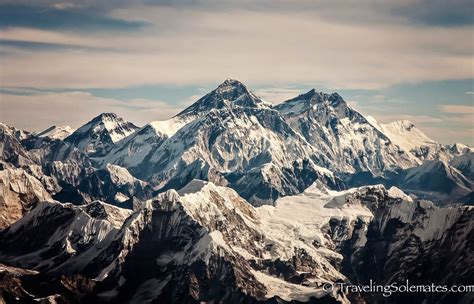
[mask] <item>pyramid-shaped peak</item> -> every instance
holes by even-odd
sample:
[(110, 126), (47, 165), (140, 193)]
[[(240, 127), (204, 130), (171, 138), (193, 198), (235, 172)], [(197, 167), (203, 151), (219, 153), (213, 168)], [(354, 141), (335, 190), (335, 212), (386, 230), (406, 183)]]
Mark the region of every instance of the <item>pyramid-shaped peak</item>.
[(241, 82), (235, 79), (228, 78), (218, 86), (215, 90), (215, 92), (219, 93), (223, 93), (231, 91), (234, 91), (240, 93), (250, 93), (250, 92), (246, 86)]
[(112, 120), (121, 119), (117, 114), (110, 112), (106, 112), (99, 114), (99, 115), (92, 119), (92, 121), (97, 121)]
[(240, 81), (236, 79), (231, 78), (227, 78), (226, 80), (219, 85), (219, 87), (226, 86), (237, 86), (241, 85), (244, 86), (244, 84)]
[(181, 112), (176, 116), (191, 115), (201, 115), (206, 113), (213, 109), (234, 108), (238, 107), (253, 108), (268, 108), (270, 105), (262, 100), (254, 94), (241, 82), (237, 80), (228, 78), (214, 90), (209, 93)]

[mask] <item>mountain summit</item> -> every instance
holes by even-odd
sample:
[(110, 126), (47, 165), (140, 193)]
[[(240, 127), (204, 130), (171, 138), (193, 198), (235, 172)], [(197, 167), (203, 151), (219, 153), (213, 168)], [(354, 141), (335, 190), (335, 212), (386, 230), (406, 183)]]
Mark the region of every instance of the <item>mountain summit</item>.
[(277, 105), (274, 109), (280, 112), (293, 129), (303, 136), (314, 148), (315, 154), (323, 166), (335, 171), (351, 173), (362, 171), (368, 172), (376, 176), (380, 176), (384, 170), (393, 170), (397, 168), (407, 168), (418, 164), (418, 160), (413, 156), (401, 153), (399, 147), (392, 143), (388, 137), (370, 123), (364, 116), (348, 105), (340, 95), (336, 93), (329, 94), (313, 90)]
[(249, 90), (244, 84), (237, 80), (233, 79), (227, 79), (215, 89), (178, 114), (177, 116), (183, 117), (184, 116), (199, 116), (208, 112), (213, 109), (232, 108), (239, 107), (262, 108), (270, 107), (271, 105), (261, 99)]
[(102, 113), (78, 129), (64, 140), (87, 154), (94, 155), (103, 155), (109, 151), (111, 147), (117, 142), (131, 134), (139, 128), (132, 123), (125, 121), (114, 113)]

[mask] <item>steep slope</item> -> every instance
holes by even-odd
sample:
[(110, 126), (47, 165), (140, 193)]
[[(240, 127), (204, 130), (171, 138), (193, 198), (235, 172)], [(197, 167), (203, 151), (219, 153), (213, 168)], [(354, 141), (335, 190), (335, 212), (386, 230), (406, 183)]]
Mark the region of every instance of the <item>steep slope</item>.
[(78, 171), (69, 165), (59, 162), (54, 162), (47, 172), (56, 177), (61, 188), (60, 190), (54, 193), (53, 198), (61, 202), (68, 202), (80, 205), (91, 202), (96, 200), (100, 200), (110, 204), (124, 208), (132, 209), (134, 201), (143, 201), (152, 197), (152, 188), (145, 182), (135, 178), (126, 169), (119, 166), (108, 164), (104, 169), (84, 168)]
[[(395, 187), (387, 191), (383, 186), (375, 186), (355, 188), (340, 192), (332, 191), (315, 184), (300, 195), (282, 198), (277, 201), (275, 207), (265, 206), (257, 208), (264, 224), (277, 229), (268, 229), (287, 244), (284, 248), (292, 247), (297, 242), (313, 245), (326, 254), (329, 260), (331, 251), (340, 272), (345, 275), (352, 284), (364, 285), (375, 284), (388, 285), (395, 284), (399, 286), (405, 285), (408, 278), (410, 285), (425, 285), (429, 284), (450, 286), (467, 285), (472, 281), (472, 276), (474, 257), (470, 253), (474, 247), (474, 207), (438, 208), (428, 201), (414, 201)], [(392, 293), (390, 299), (379, 293), (351, 294), (347, 296), (356, 303), (382, 301), (387, 303), (416, 302), (467, 303), (472, 300), (472, 293), (451, 293), (447, 291), (443, 293)]]
[(0, 123), (0, 162), (9, 165), (16, 167), (20, 167), (24, 165), (34, 164), (34, 161), (28, 151), (21, 143), (21, 141), (29, 138), (30, 134), (24, 131), (19, 130), (13, 127)]
[(474, 148), (471, 147), (461, 143), (456, 143), (454, 144), (445, 146), (449, 149), (449, 151), (453, 156), (457, 156), (469, 153), (474, 153)]
[[(319, 177), (335, 184), (330, 172), (315, 165), (311, 158), (311, 149), (298, 134), (293, 131), (276, 111), (269, 109), (239, 108), (227, 109), (214, 110), (180, 129), (175, 135), (164, 142), (150, 157), (141, 172), (150, 174), (156, 182), (166, 181), (165, 188), (180, 188), (194, 178), (208, 179), (219, 184), (229, 185), (256, 204), (263, 200), (271, 201), (280, 196), (300, 192)], [(300, 179), (301, 175), (307, 175), (307, 180)]]
[(0, 171), (0, 231), (11, 224), (22, 218), (24, 214), (35, 207), (40, 201), (51, 200), (51, 196), (40, 181), (28, 173), (23, 169), (12, 169), (8, 168)]
[(382, 130), (391, 140), (394, 143), (407, 152), (412, 153), (422, 160), (427, 159), (432, 159), (433, 156), (429, 154), (436, 152), (437, 147), (439, 144), (427, 136), (411, 122), (407, 120), (399, 120), (401, 121), (396, 121), (386, 124), (381, 124)]
[[(8, 259), (10, 264), (15, 264), (34, 268), (51, 274), (58, 273), (78, 273), (83, 272), (97, 276), (104, 276), (103, 269), (95, 266), (100, 259), (109, 260), (112, 264), (118, 252), (109, 252), (110, 257), (101, 255), (106, 255), (112, 244), (120, 232), (120, 228), (125, 220), (133, 211), (118, 208), (100, 202), (96, 202), (82, 207), (75, 207), (70, 204), (60, 204), (56, 202), (41, 202), (38, 206), (19, 221), (2, 232), (0, 256), (5, 257), (8, 251), (10, 255), (15, 252), (16, 257), (10, 256)], [(11, 237), (4, 238), (7, 234)]]
[(159, 127), (165, 124), (162, 122), (153, 122), (146, 125), (129, 136), (116, 145), (101, 161), (102, 167), (110, 163), (122, 166), (127, 168), (139, 166), (152, 151), (156, 150), (163, 141), (167, 138), (171, 131), (167, 128)]
[(403, 171), (398, 182), (399, 186), (422, 197), (436, 201), (449, 201), (454, 202), (456, 199), (467, 195), (474, 190), (474, 185), (473, 181), (464, 176), (460, 171), (441, 160), (434, 160), (432, 161), (428, 161), (419, 166)]
[(386, 124), (379, 124), (372, 117), (372, 123), (378, 127), (389, 139), (407, 153), (412, 154), (422, 162), (432, 160), (450, 161), (454, 157), (474, 152), (474, 150), (468, 146), (458, 143), (450, 145), (443, 145), (430, 138), (414, 125), (411, 121), (405, 120), (396, 121)]
[(232, 79), (227, 79), (214, 90), (201, 98), (192, 105), (170, 119), (162, 121), (155, 121), (148, 124), (127, 139), (117, 147), (103, 160), (103, 164), (112, 163), (127, 167), (131, 167), (136, 166), (143, 162), (150, 152), (156, 149), (167, 138), (171, 137), (183, 127), (213, 110), (226, 110), (234, 108), (267, 108), (272, 105), (261, 100), (239, 81)]
[[(370, 224), (364, 240), (366, 245), (358, 250), (351, 250), (352, 244), (358, 242), (358, 238), (353, 238), (345, 243), (351, 266), (346, 268), (347, 274), (355, 284), (368, 284), (372, 281), (385, 286), (389, 285), (402, 286), (407, 284), (407, 279), (411, 286), (422, 285), (447, 286), (472, 285), (472, 274), (474, 270), (474, 258), (472, 254), (474, 247), (474, 207), (442, 208), (437, 208), (429, 201), (410, 202), (405, 200), (391, 202), (381, 201), (378, 208), (373, 209), (374, 219)], [(371, 302), (386, 301), (390, 303), (402, 303), (406, 302), (417, 303), (469, 303), (474, 299), (472, 292), (443, 292), (392, 293), (389, 299), (379, 294), (368, 294), (367, 299)]]
[(251, 92), (246, 86), (237, 80), (233, 79), (227, 79), (214, 90), (200, 99), (192, 105), (181, 112), (176, 116), (181, 118), (190, 117), (199, 117), (213, 109), (236, 108), (236, 107), (251, 108), (266, 108), (271, 107), (271, 104), (264, 101)]
[(36, 136), (41, 137), (46, 137), (52, 139), (57, 139), (62, 140), (72, 134), (75, 130), (69, 126), (51, 126), (45, 130), (36, 134)]
[(384, 171), (390, 171), (400, 168), (406, 168), (419, 164), (417, 159), (401, 150), (391, 142), (389, 138), (375, 127), (363, 116), (352, 108), (336, 93), (330, 94), (318, 93), (314, 89), (293, 99), (284, 102), (274, 107), (284, 116), (291, 126), (301, 134), (315, 149), (316, 156), (321, 164), (333, 171), (344, 173), (369, 172), (376, 176), (382, 175)]
[(466, 153), (459, 155), (453, 157), (449, 163), (449, 165), (455, 168), (461, 172), (461, 173), (472, 181), (474, 181), (474, 152), (466, 152)]
[(32, 135), (32, 133), (24, 130), (18, 129), (14, 127), (8, 125), (1, 122), (0, 123), (0, 131), (5, 134), (6, 134), (15, 138), (19, 141), (22, 141), (31, 137)]
[(114, 144), (136, 131), (139, 128), (129, 122), (127, 122), (113, 113), (103, 113), (78, 129), (69, 136), (65, 138), (65, 142), (66, 142), (77, 148), (81, 151), (91, 156), (103, 156), (113, 148)]

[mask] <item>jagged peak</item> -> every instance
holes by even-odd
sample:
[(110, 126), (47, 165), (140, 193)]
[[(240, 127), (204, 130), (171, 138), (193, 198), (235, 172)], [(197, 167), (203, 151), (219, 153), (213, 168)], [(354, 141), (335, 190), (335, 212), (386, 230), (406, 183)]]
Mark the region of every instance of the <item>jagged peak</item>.
[(36, 134), (36, 136), (41, 137), (48, 137), (54, 139), (61, 139), (61, 140), (65, 138), (71, 134), (75, 131), (75, 129), (67, 125), (63, 126), (60, 126), (54, 125)]
[(327, 104), (333, 107), (337, 107), (342, 104), (347, 105), (343, 98), (336, 92), (330, 94), (323, 92), (319, 92), (313, 88), (305, 93), (301, 94), (296, 97), (283, 102), (276, 106), (275, 109), (285, 114), (293, 113), (296, 114), (304, 112), (310, 110), (314, 105), (321, 104)]
[(77, 130), (80, 130), (85, 128), (89, 129), (90, 124), (91, 125), (104, 125), (107, 130), (111, 130), (117, 127), (117, 125), (121, 125), (125, 126), (125, 124), (128, 128), (137, 129), (139, 128), (132, 123), (127, 121), (126, 121), (121, 117), (114, 113), (110, 112), (104, 112), (95, 117), (87, 123)]
[(215, 89), (178, 114), (177, 116), (190, 115), (200, 115), (208, 112), (213, 109), (217, 109), (239, 107), (265, 108), (270, 106), (270, 105), (255, 95), (241, 82), (234, 79), (228, 78)]
[(238, 80), (230, 78), (228, 78), (222, 82), (216, 89), (230, 87), (246, 87), (243, 83)]
[[(97, 116), (79, 128), (73, 133), (65, 139), (67, 141), (71, 143), (77, 143), (88, 138), (87, 141), (93, 140), (95, 142), (100, 145), (100, 140), (94, 134), (107, 134), (111, 141), (114, 143), (126, 137), (140, 128), (130, 122), (124, 120), (115, 113), (102, 113)], [(89, 144), (84, 142), (81, 146)]]
[(106, 120), (124, 120), (116, 114), (111, 112), (104, 112), (95, 117), (90, 121), (95, 122), (100, 122)]

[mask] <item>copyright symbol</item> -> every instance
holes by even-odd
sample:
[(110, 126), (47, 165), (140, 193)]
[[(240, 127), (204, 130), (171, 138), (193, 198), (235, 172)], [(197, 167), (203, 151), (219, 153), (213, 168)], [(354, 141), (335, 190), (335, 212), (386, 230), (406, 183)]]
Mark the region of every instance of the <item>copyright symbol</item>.
[(323, 285), (323, 290), (324, 292), (328, 292), (328, 293), (333, 291), (333, 285), (330, 283), (326, 283), (324, 284)]

